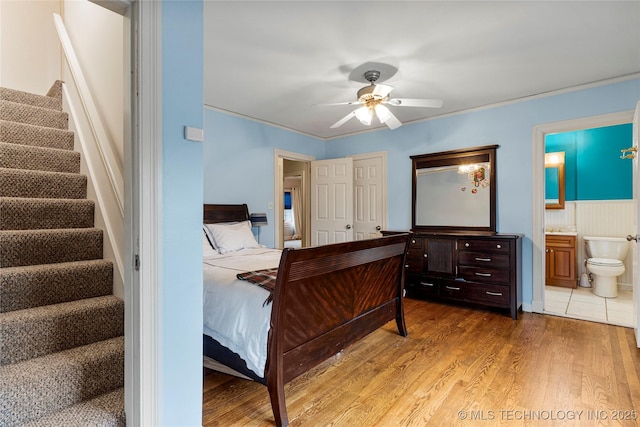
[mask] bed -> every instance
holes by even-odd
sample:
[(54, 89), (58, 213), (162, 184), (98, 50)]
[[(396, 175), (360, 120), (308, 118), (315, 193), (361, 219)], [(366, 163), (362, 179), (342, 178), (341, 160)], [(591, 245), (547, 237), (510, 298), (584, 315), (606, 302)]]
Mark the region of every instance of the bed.
[[(204, 205), (204, 228), (209, 237), (203, 237), (204, 314), (204, 363), (207, 367), (257, 381), (267, 386), (276, 425), (288, 426), (283, 385), (394, 319), (400, 335), (407, 336), (403, 308), (404, 258), (407, 248), (408, 234), (320, 246), (312, 248), (275, 250), (255, 245), (249, 237), (235, 239), (227, 247), (218, 245), (213, 251), (205, 246), (223, 238), (229, 227), (236, 227), (246, 234), (245, 225), (249, 218), (247, 205)], [(271, 274), (270, 287), (238, 279), (237, 274), (256, 270), (260, 273), (268, 270)]]

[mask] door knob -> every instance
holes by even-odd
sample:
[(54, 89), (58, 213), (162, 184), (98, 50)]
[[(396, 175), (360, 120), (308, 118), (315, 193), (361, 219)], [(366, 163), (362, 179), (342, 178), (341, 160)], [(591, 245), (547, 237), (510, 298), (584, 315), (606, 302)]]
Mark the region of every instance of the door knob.
[(381, 230), (381, 226), (376, 226), (376, 230), (379, 231)]
[(351, 229), (351, 225), (349, 224), (347, 224), (346, 227), (347, 230)]
[(626, 241), (632, 241), (632, 240), (637, 242), (638, 238), (638, 236), (627, 235), (626, 239), (628, 240)]

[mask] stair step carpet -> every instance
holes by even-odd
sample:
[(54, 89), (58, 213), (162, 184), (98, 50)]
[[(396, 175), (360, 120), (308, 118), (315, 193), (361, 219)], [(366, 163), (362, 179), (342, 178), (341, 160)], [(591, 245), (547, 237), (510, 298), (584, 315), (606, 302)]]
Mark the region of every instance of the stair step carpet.
[(79, 173), (80, 169), (80, 153), (72, 151), (59, 149), (38, 147), (0, 142), (0, 168), (12, 168), (56, 172)]
[(62, 199), (34, 198), (0, 197), (0, 230), (58, 229), (67, 228), (88, 228), (93, 227), (94, 221), (95, 205), (93, 201), (85, 199)]
[(94, 227), (95, 203), (87, 198), (87, 177), (80, 173), (80, 154), (74, 151), (74, 134), (68, 130), (68, 116), (62, 109), (62, 82), (56, 81), (45, 96), (0, 87), (0, 426), (92, 426), (119, 427), (125, 425), (124, 400), (124, 302), (113, 294), (113, 262), (103, 258), (103, 231)]

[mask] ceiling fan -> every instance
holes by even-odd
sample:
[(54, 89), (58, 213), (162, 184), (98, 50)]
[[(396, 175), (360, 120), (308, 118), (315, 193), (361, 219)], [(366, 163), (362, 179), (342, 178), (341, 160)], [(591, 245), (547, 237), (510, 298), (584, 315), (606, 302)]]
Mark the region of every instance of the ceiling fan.
[(378, 118), (380, 122), (385, 124), (391, 129), (395, 129), (401, 126), (402, 124), (386, 105), (397, 107), (417, 107), (440, 108), (443, 104), (443, 100), (431, 99), (420, 99), (388, 98), (393, 86), (375, 83), (380, 76), (380, 72), (375, 70), (371, 70), (364, 73), (365, 78), (371, 84), (362, 88), (357, 93), (357, 101), (326, 104), (322, 105), (362, 105), (329, 127), (336, 128), (341, 126), (355, 116), (365, 125), (370, 125), (374, 114)]

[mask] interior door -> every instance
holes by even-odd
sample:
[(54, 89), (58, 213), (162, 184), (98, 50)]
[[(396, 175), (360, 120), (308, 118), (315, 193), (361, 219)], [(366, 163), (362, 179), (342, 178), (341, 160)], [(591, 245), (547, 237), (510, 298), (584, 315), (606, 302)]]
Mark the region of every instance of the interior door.
[(311, 161), (311, 245), (314, 246), (349, 241), (353, 240), (353, 160), (349, 158), (341, 158), (315, 161)]
[[(633, 195), (635, 204), (636, 214), (634, 217), (634, 231), (636, 235), (633, 241), (634, 260), (633, 273), (633, 323), (637, 346), (640, 348), (640, 275), (638, 271), (640, 267), (640, 250), (637, 239), (640, 238), (640, 191), (638, 183), (639, 176), (638, 171), (638, 154), (636, 151), (633, 160)], [(632, 147), (638, 148), (640, 137), (639, 114), (640, 108), (640, 100), (637, 104), (633, 120), (633, 142)]]
[(381, 231), (386, 225), (385, 215), (386, 197), (386, 192), (384, 187), (385, 181), (385, 157), (381, 154), (374, 154), (366, 157), (356, 156), (353, 159), (354, 187), (354, 239), (357, 240), (379, 237), (381, 236)]

